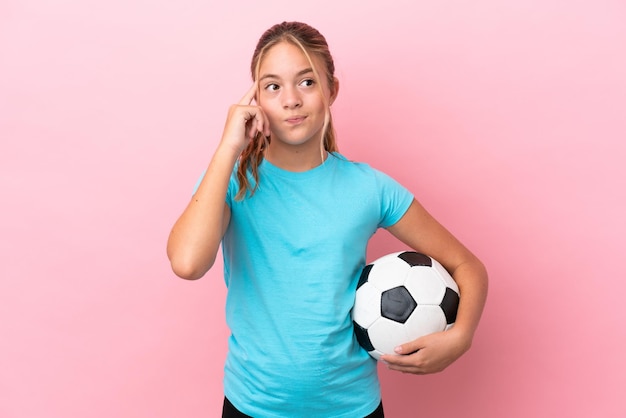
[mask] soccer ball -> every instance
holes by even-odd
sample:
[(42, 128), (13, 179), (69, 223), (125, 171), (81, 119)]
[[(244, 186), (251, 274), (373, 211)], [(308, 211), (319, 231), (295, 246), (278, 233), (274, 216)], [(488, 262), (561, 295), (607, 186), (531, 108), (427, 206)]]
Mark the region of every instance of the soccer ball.
[(426, 255), (411, 251), (405, 251), (386, 255), (365, 266), (361, 274), (357, 287), (355, 302), (352, 312), (352, 317), (357, 341), (373, 357), (378, 360), (382, 354), (392, 354), (395, 347), (431, 333), (447, 330), (452, 327), (456, 319), (459, 300), (459, 289), (451, 276), (437, 261)]

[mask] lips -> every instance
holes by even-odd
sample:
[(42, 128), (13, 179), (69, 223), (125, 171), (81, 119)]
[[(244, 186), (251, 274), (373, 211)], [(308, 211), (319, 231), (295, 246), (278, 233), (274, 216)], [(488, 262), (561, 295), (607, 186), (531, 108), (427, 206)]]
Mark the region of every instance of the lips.
[(284, 120), (289, 124), (296, 125), (302, 123), (306, 118), (306, 116), (298, 115), (296, 116), (292, 116)]

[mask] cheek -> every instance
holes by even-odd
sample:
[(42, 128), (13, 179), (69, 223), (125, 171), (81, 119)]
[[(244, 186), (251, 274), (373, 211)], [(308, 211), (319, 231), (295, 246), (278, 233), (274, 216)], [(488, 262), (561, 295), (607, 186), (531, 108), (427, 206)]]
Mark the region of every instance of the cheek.
[(266, 117), (269, 122), (270, 126), (270, 129), (276, 128), (282, 119), (282, 118), (281, 114), (277, 111), (276, 107), (269, 106), (266, 104), (265, 106), (261, 106)]
[(280, 117), (277, 113), (270, 110), (266, 110), (264, 109), (265, 114), (270, 123), (271, 124), (272, 124), (280, 120)]
[(322, 95), (322, 92), (316, 91), (318, 92), (313, 92), (311, 93), (309, 102), (313, 104), (314, 108), (318, 110), (322, 110), (322, 111), (326, 109), (326, 104), (329, 100), (329, 95), (325, 95), (327, 94)]
[(279, 108), (278, 102), (278, 98), (276, 97), (269, 97), (265, 96), (260, 99), (257, 103), (258, 107), (259, 105), (267, 115), (271, 114), (275, 114)]

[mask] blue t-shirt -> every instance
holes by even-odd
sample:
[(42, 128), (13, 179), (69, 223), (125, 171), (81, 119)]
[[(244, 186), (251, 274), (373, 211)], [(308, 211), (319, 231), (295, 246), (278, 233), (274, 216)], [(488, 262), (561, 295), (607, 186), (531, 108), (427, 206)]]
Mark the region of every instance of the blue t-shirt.
[(355, 417), (370, 414), (381, 400), (375, 361), (358, 344), (353, 334), (351, 315), (357, 281), (364, 265), (368, 240), (379, 227), (389, 227), (401, 218), (413, 200), (412, 194), (390, 177), (365, 164), (352, 162), (336, 153), (329, 155), (324, 164), (305, 172), (287, 172), (264, 160), (259, 167), (259, 187), (253, 195), (236, 202), (235, 197), (239, 188), (235, 173), (231, 177), (226, 199), (231, 211), (231, 220), (222, 242), (225, 281), (227, 286), (226, 318), (230, 331), (224, 381), (225, 396), (243, 413), (256, 417)]

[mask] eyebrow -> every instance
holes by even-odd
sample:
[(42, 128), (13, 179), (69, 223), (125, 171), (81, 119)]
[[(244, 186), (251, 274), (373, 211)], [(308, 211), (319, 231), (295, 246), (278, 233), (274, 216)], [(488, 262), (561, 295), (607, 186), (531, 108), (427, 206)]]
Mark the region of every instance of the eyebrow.
[[(297, 77), (310, 73), (314, 73), (312, 68), (305, 68), (297, 73), (296, 76)], [(277, 75), (273, 74), (266, 74), (259, 78), (259, 81), (270, 78), (280, 79), (281, 78)]]

